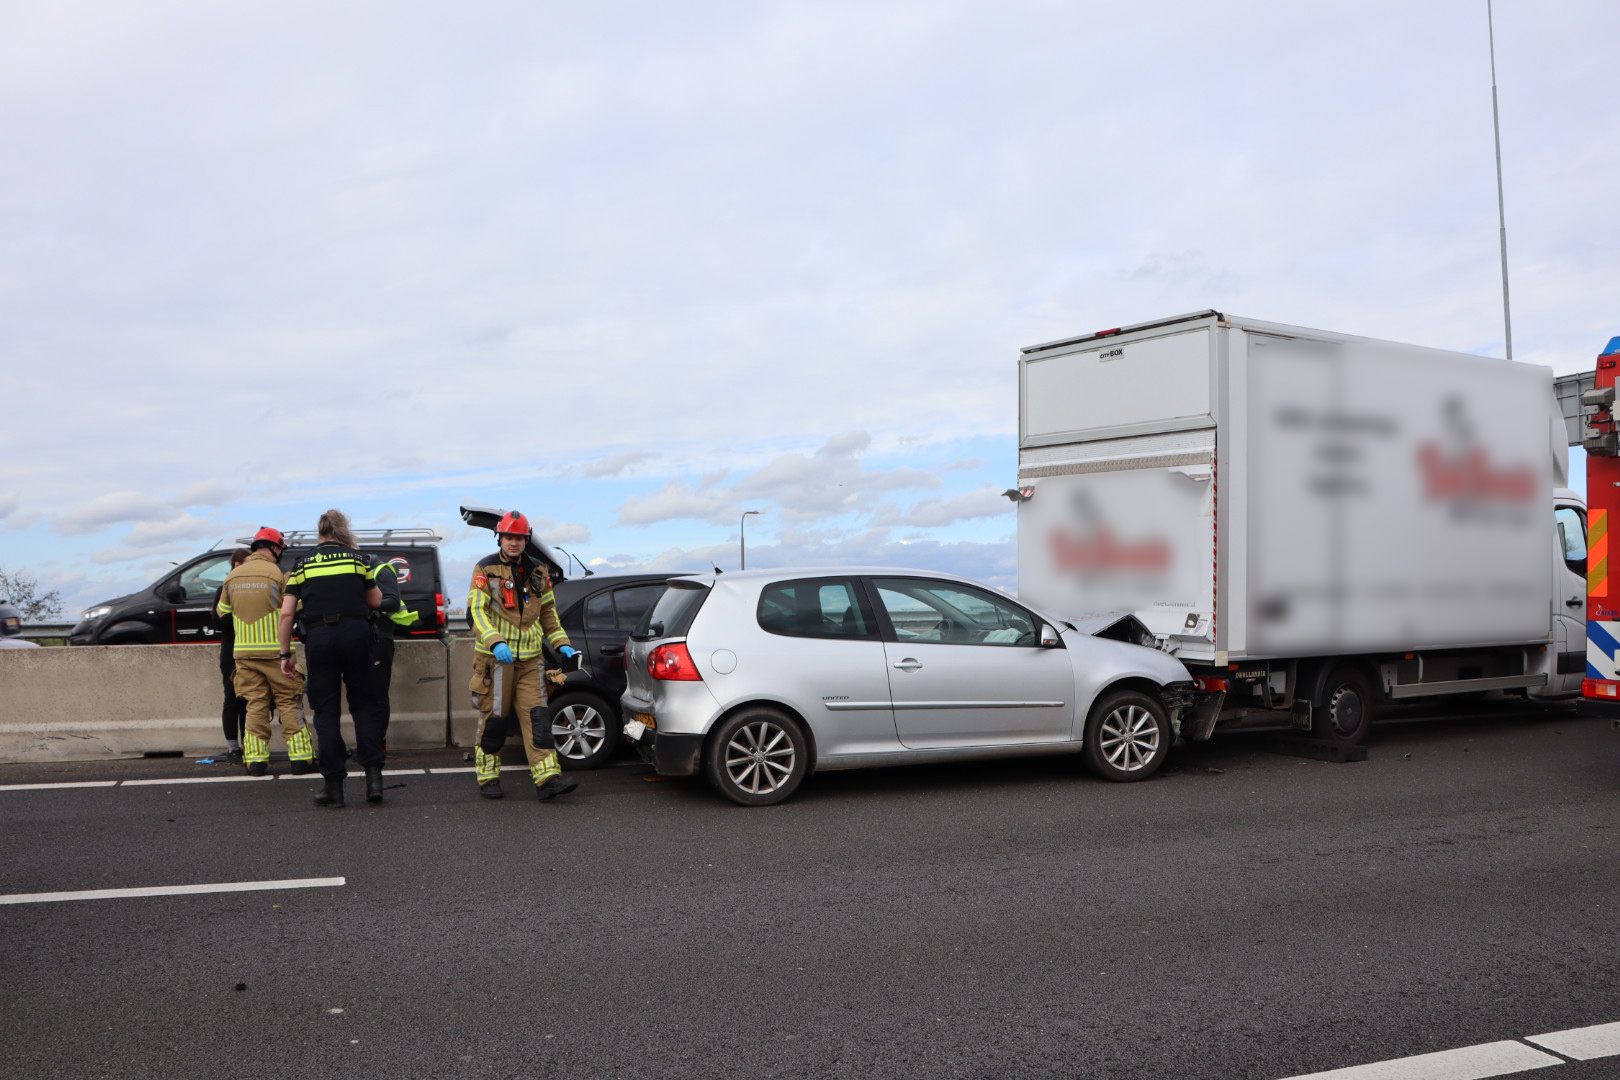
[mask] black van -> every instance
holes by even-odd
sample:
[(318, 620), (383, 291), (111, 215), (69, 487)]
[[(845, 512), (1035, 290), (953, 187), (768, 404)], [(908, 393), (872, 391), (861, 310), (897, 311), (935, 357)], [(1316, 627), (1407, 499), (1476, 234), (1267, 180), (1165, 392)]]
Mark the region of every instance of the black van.
[[(231, 548), (220, 548), (195, 557), (139, 592), (99, 604), (86, 611), (70, 633), (69, 645), (157, 644), (217, 642), (219, 635), (211, 606), (230, 569)], [(445, 633), (447, 606), (437, 543), (442, 539), (427, 528), (355, 530), (361, 551), (394, 566), (403, 602), (420, 615), (412, 627), (395, 626), (396, 638), (442, 637)], [(285, 572), (315, 545), (317, 538), (313, 532), (286, 533), (287, 546), (279, 563)], [(251, 538), (243, 538), (237, 542), (246, 547)]]

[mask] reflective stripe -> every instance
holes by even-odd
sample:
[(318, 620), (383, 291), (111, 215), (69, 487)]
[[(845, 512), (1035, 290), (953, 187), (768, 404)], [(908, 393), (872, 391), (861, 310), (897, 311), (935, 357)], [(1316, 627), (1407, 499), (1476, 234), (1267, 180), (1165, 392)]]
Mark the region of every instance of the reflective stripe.
[(279, 654), (280, 649), (278, 632), (279, 612), (271, 612), (252, 624), (245, 624), (238, 618), (232, 615), (235, 632), (235, 642), (234, 651), (239, 654), (248, 653), (258, 653)]
[[(286, 738), (289, 759), (293, 761), (308, 761), (314, 758), (314, 749), (309, 730), (306, 726)], [(287, 724), (284, 718), (283, 724), (284, 734)]]
[(268, 741), (264, 738), (245, 731), (242, 739), (243, 751), (243, 761), (247, 764), (269, 761)]
[[(475, 772), (478, 782), (482, 783), (490, 780), (499, 778), (500, 768), (500, 759), (498, 754), (488, 754), (479, 746), (475, 746)], [(482, 726), (481, 724), (478, 738), (482, 739)]]
[(560, 775), (561, 770), (558, 761), (557, 754), (553, 751), (547, 751), (539, 763), (531, 767), (531, 777), (537, 787), (551, 778)]
[(360, 574), (369, 580), (374, 578), (374, 572), (351, 560), (347, 560), (340, 562), (334, 562), (328, 565), (307, 567), (302, 573), (303, 578), (310, 578), (330, 576), (345, 574)]
[(1590, 512), (1588, 536), (1588, 595), (1594, 597), (1605, 597), (1609, 596), (1608, 583), (1608, 562), (1607, 513), (1606, 509), (1592, 508)]

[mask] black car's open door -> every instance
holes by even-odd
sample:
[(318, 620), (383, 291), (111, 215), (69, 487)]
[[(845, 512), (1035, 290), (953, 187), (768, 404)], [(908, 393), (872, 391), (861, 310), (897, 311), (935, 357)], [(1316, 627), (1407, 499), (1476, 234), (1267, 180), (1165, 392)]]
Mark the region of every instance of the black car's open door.
[[(537, 537), (531, 534), (528, 545), (530, 555), (548, 566), (553, 582), (560, 582), (568, 579), (564, 564), (550, 547)], [(501, 509), (462, 505), (459, 510), (463, 519), (468, 525), (494, 530), (506, 511)]]

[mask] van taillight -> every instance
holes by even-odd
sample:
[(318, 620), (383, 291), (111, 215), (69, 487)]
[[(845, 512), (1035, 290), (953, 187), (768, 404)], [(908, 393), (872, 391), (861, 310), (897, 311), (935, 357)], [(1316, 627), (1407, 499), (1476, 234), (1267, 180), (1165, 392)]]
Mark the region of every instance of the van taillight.
[(437, 625), (443, 628), (447, 623), (447, 609), (443, 593), (436, 593), (435, 597), (436, 615)]
[(659, 646), (650, 653), (647, 663), (647, 669), (650, 676), (656, 680), (671, 681), (703, 681), (691, 657), (685, 643), (673, 643)]

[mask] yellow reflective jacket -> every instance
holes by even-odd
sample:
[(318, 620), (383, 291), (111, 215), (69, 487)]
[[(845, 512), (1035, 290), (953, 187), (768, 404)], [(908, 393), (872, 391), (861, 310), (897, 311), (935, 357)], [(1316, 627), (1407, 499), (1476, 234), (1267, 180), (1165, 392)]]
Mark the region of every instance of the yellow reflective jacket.
[(279, 653), (278, 624), (285, 579), (275, 559), (267, 549), (261, 548), (230, 572), (222, 588), (216, 610), (219, 615), (232, 617), (235, 636), (234, 657), (274, 657)]
[(481, 560), (474, 568), (467, 604), (477, 638), (475, 652), (490, 654), (496, 645), (504, 641), (519, 661), (541, 656), (543, 643), (555, 648), (571, 643), (559, 620), (549, 573), (545, 566), (532, 564), (525, 556), (521, 564), (508, 563), (497, 553)]

